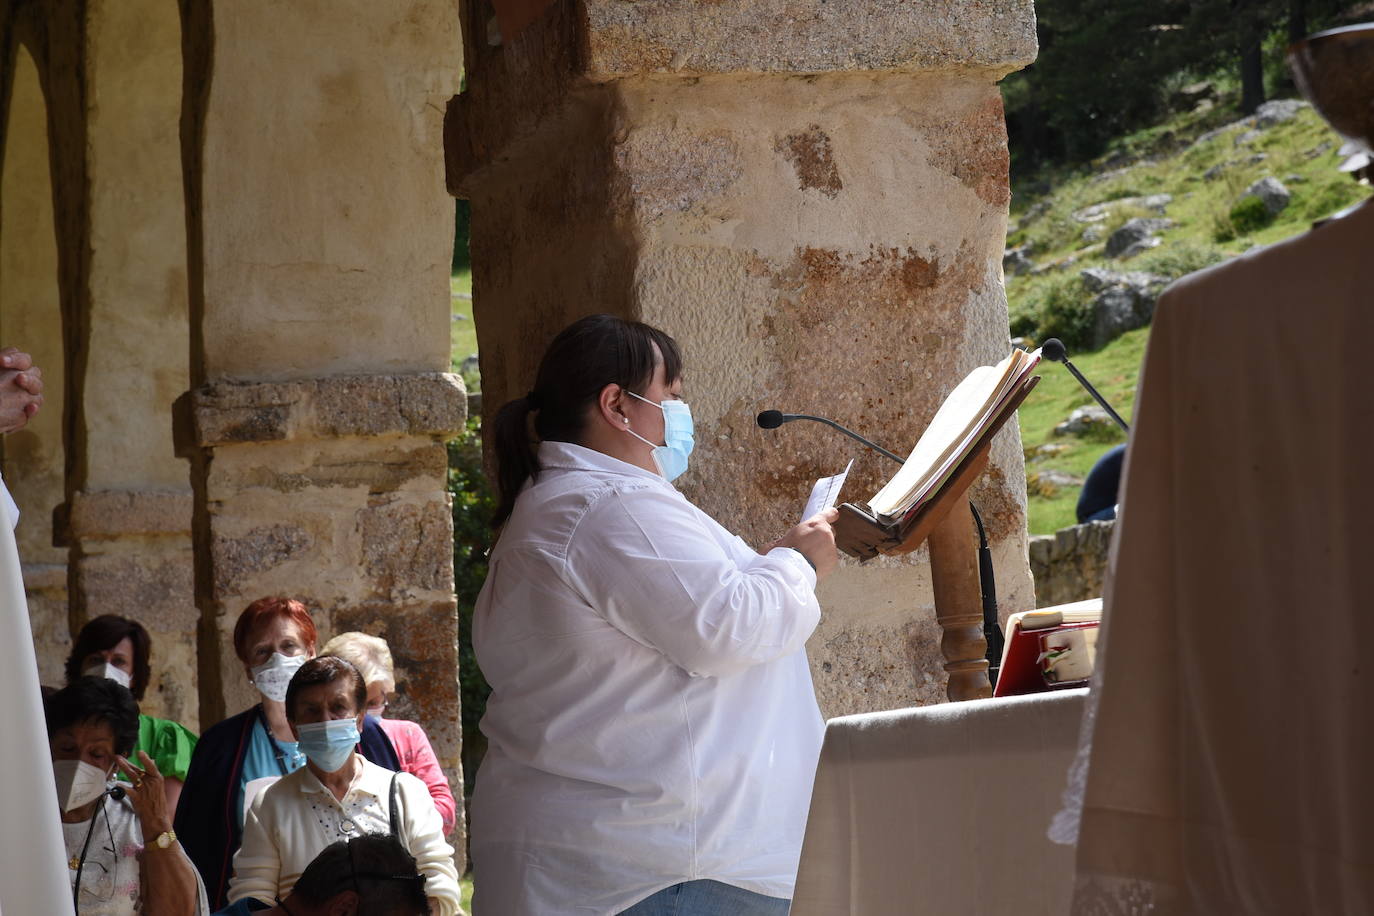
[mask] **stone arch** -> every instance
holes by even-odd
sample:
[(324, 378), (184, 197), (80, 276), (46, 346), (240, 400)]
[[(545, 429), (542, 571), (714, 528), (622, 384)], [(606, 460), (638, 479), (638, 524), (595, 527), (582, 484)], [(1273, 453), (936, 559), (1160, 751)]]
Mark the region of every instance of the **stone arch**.
[(6, 437), (1, 445), (4, 477), (20, 508), (23, 523), (16, 531), (28, 594), (31, 625), (37, 646), (52, 649), (38, 653), (43, 683), (61, 683), (61, 660), (70, 641), (67, 623), (67, 552), (54, 546), (53, 515), (65, 500), (64, 402), (66, 393), (58, 246), (48, 130), (48, 109), (38, 65), (27, 47), (17, 43), (6, 50), (8, 97), (2, 116), (5, 128), (0, 171), (0, 346), (18, 346), (30, 352), (44, 371), (46, 405), (24, 430)]

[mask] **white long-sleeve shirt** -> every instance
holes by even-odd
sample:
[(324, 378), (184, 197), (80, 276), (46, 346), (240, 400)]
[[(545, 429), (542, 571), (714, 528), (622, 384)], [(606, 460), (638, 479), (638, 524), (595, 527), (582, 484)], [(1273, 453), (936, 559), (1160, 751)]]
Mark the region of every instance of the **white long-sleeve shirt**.
[(541, 474), (520, 496), (495, 548), (474, 618), (474, 648), (492, 691), (481, 726), (490, 744), (476, 779), (472, 835), (477, 914), (611, 914), (682, 880), (712, 879), (771, 896), (791, 897), (823, 726), (803, 646), (819, 621), (814, 572), (799, 552), (781, 547), (763, 557), (691, 504), (663, 478), (603, 454), (568, 443), (544, 442), (540, 448)]
[[(234, 858), (234, 873), (227, 895), (231, 903), (248, 897), (267, 902), (287, 898), (306, 867), (330, 844), (369, 833), (390, 833), (389, 798), (392, 772), (358, 756), (364, 766), (341, 800), (335, 798), (306, 765), (279, 780), (255, 798), (245, 820), (242, 844)], [(441, 819), (425, 785), (409, 773), (399, 773), (397, 781), (400, 836), (416, 861), (418, 871), (426, 876), (425, 893), (436, 903), (435, 916), (452, 916), (460, 912), (460, 895), (452, 848), (444, 839)]]

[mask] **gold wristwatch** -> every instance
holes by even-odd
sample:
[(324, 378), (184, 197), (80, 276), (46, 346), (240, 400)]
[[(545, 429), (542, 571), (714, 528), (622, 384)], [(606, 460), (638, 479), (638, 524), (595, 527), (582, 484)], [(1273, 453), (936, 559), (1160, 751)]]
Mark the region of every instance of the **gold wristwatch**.
[(167, 849), (178, 840), (174, 830), (169, 830), (160, 834), (154, 841), (154, 845), (161, 849)]

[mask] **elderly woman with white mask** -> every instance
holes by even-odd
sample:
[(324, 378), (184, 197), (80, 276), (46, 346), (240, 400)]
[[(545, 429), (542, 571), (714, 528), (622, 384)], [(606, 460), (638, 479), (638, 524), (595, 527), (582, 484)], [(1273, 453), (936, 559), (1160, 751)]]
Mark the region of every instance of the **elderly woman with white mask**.
[[(303, 602), (283, 597), (266, 597), (253, 602), (240, 615), (233, 633), (234, 648), (246, 675), (260, 695), (257, 704), (206, 729), (195, 749), (176, 814), (176, 825), (191, 858), (203, 878), (212, 906), (218, 909), (226, 904), (233, 857), (241, 842), (245, 815), (255, 796), (276, 781), (299, 769), (306, 761), (287, 720), (285, 703), (287, 687), (298, 668), (316, 655), (317, 630)], [(364, 756), (387, 769), (398, 769), (396, 754), (385, 734), (371, 721), (362, 730), (361, 743)]]
[[(139, 764), (126, 760), (138, 731), (138, 709), (131, 693), (111, 679), (87, 675), (45, 699), (46, 720), (75, 909), (82, 916), (131, 916), (135, 914), (182, 916), (209, 912), (204, 887), (174, 834), (158, 767), (146, 753), (139, 753)], [(109, 783), (117, 766), (131, 775), (132, 784), (126, 786)]]

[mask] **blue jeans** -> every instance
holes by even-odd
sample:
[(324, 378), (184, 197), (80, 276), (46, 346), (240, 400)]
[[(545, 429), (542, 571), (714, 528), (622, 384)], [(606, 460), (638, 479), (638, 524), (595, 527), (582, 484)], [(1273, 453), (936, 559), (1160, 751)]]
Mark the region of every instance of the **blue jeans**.
[(695, 880), (668, 887), (639, 902), (622, 912), (621, 916), (786, 916), (790, 906), (790, 899), (771, 897), (712, 880)]

